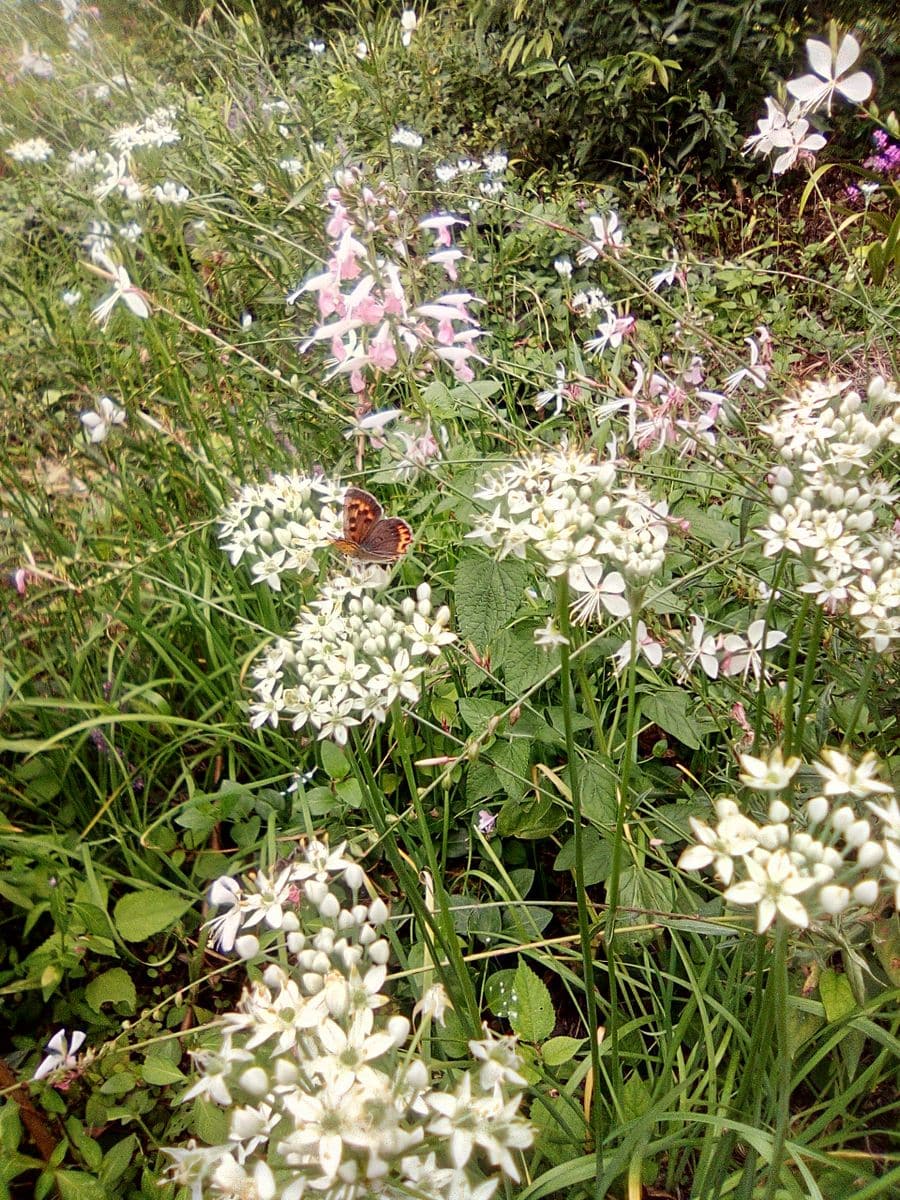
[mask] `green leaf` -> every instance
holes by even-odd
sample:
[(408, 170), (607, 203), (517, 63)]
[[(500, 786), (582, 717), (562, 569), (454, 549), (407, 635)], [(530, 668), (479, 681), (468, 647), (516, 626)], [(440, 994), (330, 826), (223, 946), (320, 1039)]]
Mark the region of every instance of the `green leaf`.
[(228, 1113), (208, 1100), (199, 1097), (194, 1100), (192, 1112), (193, 1118), (193, 1131), (202, 1142), (208, 1145), (220, 1145), (228, 1141), (229, 1119)]
[(900, 917), (896, 914), (890, 918), (879, 920), (874, 923), (872, 936), (873, 946), (884, 971), (893, 986), (900, 987)]
[(585, 1044), (585, 1040), (566, 1036), (552, 1037), (545, 1042), (541, 1050), (541, 1055), (546, 1065), (550, 1067), (556, 1067), (570, 1061), (578, 1051)]
[(529, 743), (521, 739), (508, 741), (501, 740), (494, 745), (487, 757), (494, 766), (498, 780), (509, 798), (513, 800), (520, 800), (531, 785), (528, 773), (531, 752)]
[(517, 560), (494, 561), (480, 556), (461, 559), (457, 566), (454, 579), (458, 625), (464, 637), (480, 649), (485, 648), (492, 638), (505, 628), (518, 611), (528, 576), (526, 566)]
[(495, 1016), (502, 1019), (508, 1019), (511, 1007), (516, 1000), (515, 987), (516, 970), (511, 969), (503, 969), (489, 976), (485, 984), (484, 995), (486, 1005)]
[(819, 993), (829, 1023), (840, 1021), (856, 1012), (858, 1007), (855, 1000), (850, 983), (846, 975), (830, 970), (823, 970), (819, 979)]
[(114, 919), (116, 928), (125, 941), (140, 942), (164, 930), (171, 928), (192, 905), (192, 901), (179, 896), (171, 891), (150, 888), (127, 894), (120, 899), (115, 907)]
[(166, 1057), (150, 1052), (141, 1067), (140, 1073), (145, 1082), (157, 1086), (165, 1086), (183, 1082), (185, 1077), (182, 1071)]
[[(605, 881), (612, 871), (613, 851), (611, 844), (594, 828), (586, 827), (582, 834), (582, 853), (584, 872), (584, 885), (589, 886)], [(574, 871), (576, 862), (575, 849), (575, 839), (573, 834), (562, 847), (553, 865), (553, 869), (559, 871)]]
[(520, 960), (514, 976), (514, 998), (509, 1010), (509, 1021), (516, 1034), (525, 1041), (535, 1043), (543, 1041), (551, 1034), (556, 1022), (556, 1017), (548, 987), (527, 964), (524, 960)]
[(522, 695), (546, 676), (559, 662), (559, 650), (555, 649), (548, 652), (535, 644), (533, 636), (533, 625), (525, 629), (503, 630), (492, 644), (492, 661), (496, 671), (514, 695)]
[(87, 1167), (93, 1172), (98, 1171), (102, 1162), (103, 1154), (100, 1144), (86, 1132), (83, 1122), (74, 1115), (65, 1120), (65, 1127), (67, 1135), (78, 1151)]
[(701, 744), (697, 734), (704, 732), (704, 728), (709, 726), (703, 714), (698, 712), (696, 701), (685, 691), (675, 688), (661, 688), (651, 695), (644, 695), (641, 699), (641, 715), (658, 725), (667, 733), (678, 739), (684, 745), (693, 749), (699, 749)]
[(128, 1014), (135, 1012), (137, 1001), (135, 984), (127, 972), (121, 966), (109, 970), (92, 980), (84, 990), (88, 1005), (99, 1014), (104, 1003), (124, 1006), (124, 1012)]
[(459, 700), (458, 709), (460, 716), (471, 732), (480, 735), (484, 732), (492, 719), (505, 711), (506, 706), (496, 701), (476, 698), (464, 698)]
[(345, 752), (335, 743), (329, 740), (324, 740), (319, 745), (322, 768), (331, 780), (343, 780), (351, 773), (349, 761)]
[(726, 549), (738, 542), (738, 531), (734, 524), (720, 515), (690, 503), (681, 503), (676, 506), (675, 513), (679, 519), (686, 519), (690, 526), (690, 537), (717, 549)]
[(497, 830), (500, 835), (506, 837), (512, 836), (528, 840), (536, 840), (546, 838), (555, 832), (566, 820), (566, 813), (562, 806), (556, 803), (549, 794), (542, 790), (538, 796), (524, 800), (509, 800), (504, 803), (498, 815)]
[(106, 1192), (96, 1178), (79, 1171), (55, 1171), (52, 1176), (58, 1189), (61, 1200), (108, 1200)]
[(99, 1173), (99, 1181), (108, 1189), (122, 1176), (132, 1160), (139, 1146), (137, 1136), (130, 1134), (113, 1145), (105, 1154)]

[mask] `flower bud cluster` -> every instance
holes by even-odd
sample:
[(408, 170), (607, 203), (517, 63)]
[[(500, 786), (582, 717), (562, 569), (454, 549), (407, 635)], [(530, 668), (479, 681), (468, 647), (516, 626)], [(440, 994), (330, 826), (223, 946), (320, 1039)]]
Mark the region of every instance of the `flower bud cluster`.
[(763, 539), (767, 557), (786, 552), (798, 559), (802, 576), (800, 591), (811, 594), (830, 614), (845, 609), (857, 620), (862, 635), (880, 652), (900, 638), (900, 534), (892, 521), (891, 506), (895, 498), (887, 482), (873, 472), (889, 445), (900, 446), (900, 391), (879, 376), (870, 381), (866, 401), (845, 382), (812, 383), (797, 398), (786, 402), (762, 430), (773, 442), (781, 461), (768, 478), (773, 506), (765, 525), (756, 531)]
[[(796, 757), (785, 762), (777, 749), (766, 759), (741, 755), (742, 781), (750, 790), (773, 794), (764, 822), (753, 819), (732, 797), (721, 797), (713, 804), (717, 820), (713, 826), (691, 817), (695, 843), (683, 852), (677, 865), (684, 870), (696, 870), (712, 865), (715, 878), (725, 886), (724, 899), (730, 903), (756, 907), (758, 933), (764, 932), (779, 915), (800, 929), (847, 914), (854, 917), (876, 905), (886, 886), (894, 887), (894, 904), (900, 903), (900, 810), (892, 787), (877, 778), (878, 761), (869, 754), (856, 765), (842, 752), (826, 748), (812, 767), (821, 778), (821, 793), (793, 806), (774, 794), (788, 787), (802, 762)], [(881, 803), (868, 798), (879, 794)]]
[(359, 582), (340, 575), (324, 585), (317, 599), (304, 608), (290, 634), (275, 641), (260, 654), (251, 670), (255, 699), (251, 704), (251, 724), (257, 728), (268, 722), (275, 728), (281, 719), (289, 720), (294, 731), (309, 726), (319, 739), (329, 738), (346, 745), (350, 728), (370, 719), (383, 723), (393, 702), (418, 703), (427, 662), (441, 653), (442, 647), (456, 640), (448, 628), (450, 613), (446, 605), (433, 612), (429, 584), (420, 584), (414, 597), (405, 597), (398, 609), (375, 599)]
[(219, 520), (219, 542), (234, 566), (243, 560), (249, 567), (254, 583), (264, 583), (278, 592), (281, 588), (281, 576), (286, 573), (300, 573), (313, 566), (313, 557), (316, 551), (329, 546), (342, 535), (342, 509), (346, 488), (324, 478), (316, 479), (296, 473), (275, 475), (268, 483), (243, 485), (237, 497), (226, 506)]
[[(332, 248), (324, 271), (308, 279), (287, 297), (290, 304), (306, 293), (315, 293), (321, 323), (301, 345), (302, 352), (322, 341), (329, 342), (332, 356), (327, 378), (347, 374), (354, 395), (369, 395), (373, 381), (404, 359), (432, 368), (443, 361), (461, 382), (474, 380), (471, 361), (484, 361), (475, 354), (475, 341), (484, 334), (468, 307), (477, 299), (466, 291), (455, 291), (418, 305), (411, 297), (427, 293), (424, 277), (429, 266), (441, 268), (449, 280), (456, 281), (462, 252), (452, 245), (452, 230), (467, 220), (442, 211), (414, 223), (404, 208), (404, 197), (391, 197), (385, 184), (369, 188), (358, 171), (344, 170), (326, 195), (330, 214), (325, 227)], [(419, 247), (421, 239), (430, 239), (430, 245)]]
[[(325, 1200), (359, 1200), (375, 1194), (420, 1196), (425, 1200), (465, 1197), (489, 1200), (503, 1175), (519, 1180), (517, 1152), (531, 1146), (533, 1130), (519, 1111), (524, 1084), (512, 1039), (491, 1034), (469, 1043), (471, 1065), (439, 1078), (409, 1042), (411, 1021), (392, 1007), (383, 991), (391, 949), (383, 932), (389, 913), (383, 901), (361, 899), (371, 891), (360, 868), (337, 849), (312, 840), (297, 861), (280, 874), (288, 893), (280, 919), (280, 954), (244, 992), (236, 1011), (223, 1017), (213, 1045), (192, 1055), (199, 1075), (181, 1101), (202, 1097), (228, 1111), (228, 1135), (223, 1145), (167, 1149), (170, 1176), (197, 1198), (252, 1196), (260, 1200), (299, 1200), (310, 1188)], [(231, 879), (223, 895), (240, 904), (241, 886)], [(446, 996), (439, 1005), (429, 1000), (428, 1013), (444, 1012)]]

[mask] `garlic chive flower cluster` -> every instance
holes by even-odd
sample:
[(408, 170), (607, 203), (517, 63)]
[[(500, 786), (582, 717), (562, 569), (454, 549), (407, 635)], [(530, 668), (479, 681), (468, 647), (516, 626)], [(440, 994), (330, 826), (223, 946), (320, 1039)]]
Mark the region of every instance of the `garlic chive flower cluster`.
[(315, 600), (305, 607), (290, 634), (275, 640), (259, 655), (251, 669), (254, 698), (250, 706), (252, 727), (288, 721), (293, 730), (310, 729), (318, 739), (330, 738), (345, 745), (351, 728), (369, 720), (384, 722), (394, 701), (414, 706), (420, 699), (427, 666), (456, 637), (447, 627), (451, 616), (446, 605), (433, 612), (429, 585), (424, 583), (397, 608), (375, 599), (359, 582), (340, 575), (326, 583)]
[(848, 611), (858, 623), (862, 637), (868, 639), (879, 653), (900, 640), (900, 537), (890, 509), (896, 495), (876, 470), (891, 446), (900, 445), (900, 391), (877, 376), (870, 382), (865, 400), (845, 382), (811, 383), (795, 399), (788, 400), (761, 429), (771, 440), (781, 461), (768, 478), (773, 506), (765, 525), (755, 531), (762, 539), (767, 557), (785, 553), (798, 560), (799, 591), (812, 595), (827, 612)]
[(566, 575), (573, 590), (579, 594), (573, 608), (573, 619), (582, 622), (598, 617), (604, 610), (618, 618), (638, 609), (647, 583), (663, 566), (668, 535), (668, 507), (634, 485), (619, 486), (615, 466), (611, 461), (598, 462), (592, 454), (565, 447), (521, 458), (490, 474), (474, 496), (492, 510), (479, 517), (466, 537), (484, 542), (499, 557), (537, 558), (551, 578)]
[(443, 362), (462, 383), (475, 379), (471, 361), (485, 361), (476, 354), (476, 342), (484, 333), (469, 308), (477, 299), (466, 291), (454, 290), (420, 303), (414, 297), (430, 294), (429, 268), (439, 269), (454, 283), (463, 254), (452, 243), (452, 230), (467, 220), (443, 211), (417, 222), (404, 209), (405, 197), (390, 195), (386, 185), (368, 186), (358, 171), (342, 170), (327, 194), (329, 213), (325, 228), (331, 247), (325, 270), (306, 280), (286, 297), (291, 305), (307, 292), (315, 295), (320, 323), (300, 345), (303, 353), (322, 341), (330, 347), (331, 356), (326, 379), (347, 375), (354, 396), (368, 395), (375, 380), (403, 360), (431, 369)]
[[(337, 849), (312, 840), (297, 861), (280, 874), (284, 894), (270, 940), (279, 954), (245, 989), (236, 1011), (223, 1016), (213, 1044), (193, 1054), (198, 1077), (180, 1099), (202, 1098), (226, 1110), (228, 1135), (221, 1145), (168, 1148), (170, 1177), (195, 1198), (251, 1196), (256, 1200), (297, 1200), (311, 1192), (327, 1200), (366, 1200), (373, 1196), (415, 1196), (425, 1200), (489, 1200), (503, 1176), (519, 1181), (518, 1152), (532, 1145), (532, 1127), (519, 1111), (524, 1083), (512, 1038), (493, 1035), (469, 1042), (470, 1063), (439, 1072), (418, 1053), (422, 1026), (411, 1039), (411, 1020), (398, 1012), (384, 991), (391, 946), (384, 934), (389, 912), (380, 897), (372, 900), (361, 868)], [(416, 1009), (439, 1021), (448, 1003), (425, 995)], [(232, 906), (240, 906), (241, 886), (231, 879)]]
[(826, 143), (826, 138), (818, 132), (810, 132), (809, 115), (825, 110), (830, 117), (834, 98), (839, 95), (852, 104), (862, 104), (871, 94), (873, 84), (870, 76), (864, 71), (850, 72), (860, 55), (860, 47), (855, 38), (847, 34), (834, 46), (816, 39), (807, 40), (806, 45), (811, 72), (787, 82), (786, 88), (793, 101), (788, 109), (771, 96), (766, 98), (767, 115), (758, 121), (758, 132), (747, 138), (743, 147), (743, 154), (751, 153), (763, 157), (776, 153), (772, 168), (774, 175), (782, 174), (804, 159), (810, 162)]
[(792, 806), (776, 795), (788, 787), (802, 764), (796, 756), (785, 761), (777, 748), (766, 759), (741, 755), (741, 780), (749, 790), (772, 795), (765, 821), (754, 820), (734, 798), (722, 797), (713, 804), (717, 819), (713, 826), (691, 817), (695, 843), (682, 853), (678, 865), (681, 870), (698, 870), (712, 865), (714, 877), (725, 887), (723, 898), (731, 904), (756, 908), (756, 932), (764, 933), (778, 916), (800, 929), (845, 915), (847, 920), (873, 909), (887, 886), (893, 889), (893, 904), (900, 905), (900, 810), (893, 787), (877, 778), (878, 761), (869, 754), (857, 764), (838, 750), (825, 748), (812, 767), (820, 778), (820, 791), (804, 802), (795, 799)]
[(237, 497), (226, 506), (219, 520), (219, 542), (234, 566), (243, 561), (248, 566), (254, 583), (265, 584), (277, 592), (281, 589), (281, 577), (286, 573), (301, 573), (313, 566), (314, 552), (329, 546), (342, 535), (342, 512), (345, 487), (324, 478), (315, 478), (297, 473), (275, 475), (268, 483), (243, 485)]

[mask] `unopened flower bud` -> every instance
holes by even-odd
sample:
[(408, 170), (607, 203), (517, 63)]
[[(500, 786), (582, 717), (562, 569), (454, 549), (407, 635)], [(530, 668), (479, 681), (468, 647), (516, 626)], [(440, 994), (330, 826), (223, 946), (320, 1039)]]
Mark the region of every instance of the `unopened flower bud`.
[(878, 883), (874, 880), (863, 880), (853, 888), (853, 899), (856, 903), (870, 908), (878, 898)]

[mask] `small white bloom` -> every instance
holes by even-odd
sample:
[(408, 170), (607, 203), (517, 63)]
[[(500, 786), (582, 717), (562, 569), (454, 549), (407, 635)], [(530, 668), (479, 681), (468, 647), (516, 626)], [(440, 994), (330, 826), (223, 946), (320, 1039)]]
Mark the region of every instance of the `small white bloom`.
[(111, 277), (114, 285), (112, 293), (93, 308), (92, 319), (105, 329), (114, 306), (120, 301), (138, 318), (145, 319), (150, 316), (150, 309), (141, 292), (131, 281), (127, 269), (99, 253), (95, 257)]
[(47, 1044), (47, 1054), (40, 1064), (31, 1079), (39, 1080), (61, 1068), (73, 1068), (76, 1064), (76, 1058), (77, 1052), (86, 1039), (86, 1033), (77, 1030), (73, 1031), (71, 1039), (67, 1038), (65, 1029), (60, 1029), (50, 1040)]
[(126, 424), (127, 416), (125, 411), (114, 403), (109, 396), (101, 396), (98, 402), (98, 411), (86, 411), (80, 414), (80, 419), (88, 434), (90, 442), (96, 444), (103, 442), (114, 426), (121, 426)]
[(189, 198), (190, 194), (187, 188), (171, 180), (167, 180), (163, 183), (153, 187), (152, 194), (159, 204), (174, 206), (179, 206), (185, 203)]

